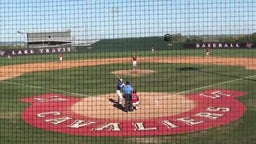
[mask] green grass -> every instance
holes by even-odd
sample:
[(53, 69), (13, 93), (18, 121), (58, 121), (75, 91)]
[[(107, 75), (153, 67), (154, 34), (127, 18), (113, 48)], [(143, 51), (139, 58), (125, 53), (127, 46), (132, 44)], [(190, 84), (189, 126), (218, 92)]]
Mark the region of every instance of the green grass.
[[(64, 60), (77, 60), (82, 59), (101, 58), (105, 58), (126, 57), (131, 57), (135, 52), (138, 57), (149, 56), (202, 56), (206, 55), (204, 49), (191, 49), (175, 50), (169, 49), (171, 50), (164, 50), (156, 51), (153, 55), (150, 50), (148, 51), (127, 52), (115, 52), (95, 53), (70, 53), (64, 54)], [(53, 54), (49, 55), (42, 55), (22, 56), (16, 56), (14, 57), (10, 60), (5, 57), (0, 57), (0, 66), (6, 65), (21, 64), (30, 63), (47, 62), (58, 61), (58, 55), (56, 54)], [(255, 57), (256, 49), (213, 49), (211, 53), (212, 56), (221, 57), (248, 57), (253, 58)]]
[[(136, 77), (122, 76), (124, 80), (129, 80), (138, 91), (164, 91), (177, 92), (184, 91), (217, 83), (245, 77), (249, 75), (253, 75), (254, 71), (245, 70), (243, 67), (236, 67), (210, 66), (199, 65), (177, 64), (160, 64), (141, 63), (140, 66), (141, 69), (150, 69), (155, 71), (155, 74), (145, 75), (140, 77)], [(20, 77), (13, 79), (9, 80), (9, 82), (14, 83), (21, 83), (26, 85), (30, 85), (43, 88), (46, 90), (55, 89), (53, 90), (67, 91), (71, 93), (77, 93), (87, 95), (92, 95), (115, 92), (116, 77), (110, 72), (122, 69), (126, 69), (130, 67), (130, 64), (116, 64), (114, 65), (106, 65), (91, 67), (83, 67), (61, 70), (45, 72), (32, 73), (28, 73)], [(186, 70), (186, 68), (195, 68), (195, 70)]]
[[(89, 67), (81, 67), (69, 69), (32, 73), (28, 73), (16, 78), (3, 81), (0, 81), (0, 91), (1, 95), (0, 106), (0, 144), (14, 144), (18, 142), (21, 144), (34, 143), (38, 144), (53, 143), (69, 144), (72, 143), (76, 144), (87, 143), (131, 143), (147, 141), (159, 143), (192, 144), (223, 144), (240, 144), (247, 143), (251, 144), (255, 143), (256, 129), (255, 121), (256, 117), (256, 111), (255, 100), (256, 91), (255, 87), (256, 83), (256, 77), (245, 78), (248, 76), (256, 75), (254, 70), (248, 70), (242, 67), (234, 66), (201, 65), (191, 64), (162, 64), (140, 63), (140, 68), (151, 69), (156, 71), (156, 73), (139, 77), (135, 77), (123, 76), (124, 80), (129, 80), (138, 91), (167, 92), (177, 92), (188, 91), (191, 93), (204, 90), (202, 87), (214, 84), (218, 84), (205, 89), (217, 88), (230, 89), (248, 92), (246, 96), (240, 97), (239, 100), (246, 105), (247, 110), (243, 117), (233, 123), (223, 126), (207, 130), (184, 134), (167, 136), (143, 137), (133, 138), (125, 137), (121, 138), (115, 137), (90, 137), (69, 135), (42, 130), (26, 124), (20, 117), (21, 113), (29, 104), (21, 102), (18, 99), (48, 93), (57, 93), (79, 97), (93, 96), (105, 93), (115, 93), (116, 78), (111, 73), (111, 71), (130, 68), (130, 64), (126, 63), (123, 64), (104, 65)], [(1, 65), (38, 62), (57, 61), (57, 55), (30, 56), (14, 57), (11, 61), (1, 57)], [(64, 58), (66, 60), (116, 57), (121, 56), (125, 57), (130, 56), (130, 52), (125, 53), (110, 53), (70, 54), (66, 54)], [(212, 55), (220, 57), (253, 57), (254, 50), (249, 49), (243, 50), (214, 50)], [(153, 55), (160, 56), (202, 56), (205, 52), (201, 50), (171, 50), (169, 51), (158, 51)], [(137, 55), (144, 56), (151, 56), (151, 52), (141, 52)], [(222, 84), (220, 83), (231, 80), (231, 83)], [(232, 81), (236, 79), (240, 80)]]

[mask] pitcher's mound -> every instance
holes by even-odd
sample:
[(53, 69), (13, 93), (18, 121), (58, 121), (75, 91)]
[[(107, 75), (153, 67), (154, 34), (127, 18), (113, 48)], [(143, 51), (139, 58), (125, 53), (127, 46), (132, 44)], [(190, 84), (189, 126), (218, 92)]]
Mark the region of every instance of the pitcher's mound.
[(154, 70), (146, 69), (138, 69), (134, 70), (132, 69), (130, 70), (121, 70), (110, 72), (113, 74), (124, 75), (136, 77), (137, 76), (142, 76), (147, 74), (151, 74), (155, 72)]
[(78, 114), (93, 118), (121, 119), (127, 120), (132, 119), (145, 119), (161, 117), (175, 115), (189, 111), (195, 107), (194, 101), (189, 99), (184, 95), (180, 95), (168, 93), (150, 92), (138, 92), (140, 99), (141, 103), (138, 110), (134, 110), (133, 112), (126, 112), (122, 110), (124, 104), (124, 100), (122, 105), (117, 104), (117, 94), (113, 93), (105, 95), (100, 95), (95, 97), (91, 97), (85, 98), (71, 106), (71, 110), (77, 114)]

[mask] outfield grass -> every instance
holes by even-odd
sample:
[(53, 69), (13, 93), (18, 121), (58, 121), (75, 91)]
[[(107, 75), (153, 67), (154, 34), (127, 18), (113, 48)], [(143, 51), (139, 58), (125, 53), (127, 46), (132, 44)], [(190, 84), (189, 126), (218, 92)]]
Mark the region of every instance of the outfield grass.
[[(58, 54), (52, 54), (50, 55), (42, 55), (22, 56), (15, 56), (10, 60), (5, 57), (0, 57), (0, 66), (3, 65), (21, 64), (28, 63), (49, 62), (54, 61), (58, 61)], [(194, 49), (188, 50), (190, 49), (177, 50), (172, 49), (174, 50), (169, 49), (171, 50), (167, 50), (155, 51), (153, 55), (150, 51), (138, 51), (137, 50), (136, 55), (141, 57), (144, 56), (205, 56), (205, 52), (204, 49)], [(64, 60), (74, 60), (83, 59), (100, 58), (104, 58), (125, 57), (130, 57), (136, 52), (106, 52), (104, 53), (68, 53), (64, 54)], [(211, 51), (211, 55), (217, 57), (251, 57), (251, 58), (255, 57), (256, 49), (215, 49)]]
[[(0, 109), (0, 144), (18, 143), (23, 144), (32, 143), (41, 144), (50, 143), (73, 144), (88, 143), (131, 143), (147, 141), (161, 143), (190, 144), (223, 144), (240, 144), (247, 143), (251, 144), (255, 143), (256, 127), (254, 123), (256, 117), (255, 110), (256, 112), (255, 99), (256, 91), (255, 87), (256, 83), (256, 77), (255, 70), (248, 70), (242, 67), (236, 66), (197, 65), (195, 64), (162, 64), (140, 63), (140, 68), (153, 69), (156, 73), (139, 77), (134, 77), (124, 76), (123, 78), (131, 81), (134, 87), (140, 91), (147, 91), (172, 92), (176, 93), (185, 91), (191, 93), (206, 89), (217, 88), (230, 89), (248, 92), (246, 96), (241, 97), (238, 99), (246, 105), (247, 110), (243, 117), (231, 124), (207, 130), (184, 134), (167, 136), (143, 137), (135, 139), (127, 137), (120, 138), (116, 137), (95, 137), (77, 136), (55, 133), (35, 128), (25, 123), (20, 117), (21, 112), (30, 104), (21, 102), (18, 99), (48, 93), (57, 93), (79, 97), (93, 96), (105, 93), (115, 93), (116, 78), (111, 73), (111, 71), (130, 68), (130, 63), (119, 64), (105, 65), (90, 67), (82, 67), (44, 72), (32, 73), (27, 73), (19, 77), (3, 81), (0, 81), (1, 92)], [(44, 55), (40, 56), (27, 56), (15, 57), (10, 60), (2, 57), (0, 62), (1, 66), (5, 65), (25, 63), (54, 61), (58, 60), (57, 55)], [(122, 57), (131, 56), (131, 52), (126, 53), (109, 53), (65, 54), (64, 60), (99, 58)], [(235, 50), (214, 50), (212, 55), (220, 57), (252, 57), (255, 50), (249, 49), (244, 50), (239, 49)], [(157, 51), (153, 56), (203, 56), (205, 51), (199, 50), (174, 50), (170, 51)], [(138, 52), (138, 56), (152, 56), (151, 52)], [(227, 81), (232, 81), (229, 83), (221, 84)], [(246, 78), (254, 75), (255, 77)], [(193, 69), (185, 69), (187, 68), (195, 68)]]

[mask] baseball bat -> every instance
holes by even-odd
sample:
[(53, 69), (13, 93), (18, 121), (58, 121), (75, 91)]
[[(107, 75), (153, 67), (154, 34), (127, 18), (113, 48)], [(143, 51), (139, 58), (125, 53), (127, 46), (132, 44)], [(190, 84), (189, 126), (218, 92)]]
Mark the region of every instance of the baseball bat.
[(116, 78), (119, 80), (122, 78), (118, 77), (120, 76), (116, 74)]

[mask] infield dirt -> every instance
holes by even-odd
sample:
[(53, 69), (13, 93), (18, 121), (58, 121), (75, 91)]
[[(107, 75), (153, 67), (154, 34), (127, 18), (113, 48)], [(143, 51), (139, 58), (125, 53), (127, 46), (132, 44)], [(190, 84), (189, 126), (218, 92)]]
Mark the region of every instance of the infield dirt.
[[(40, 63), (35, 63), (25, 64), (15, 65), (1, 66), (0, 69), (0, 80), (4, 80), (13, 78), (29, 72), (48, 71), (52, 70), (65, 69), (75, 67), (88, 66), (105, 65), (109, 64), (126, 63), (131, 63), (131, 62), (130, 58), (111, 58), (107, 59), (98, 59), (80, 60), (76, 60), (64, 61), (60, 63), (56, 62)], [(140, 62), (141, 63), (145, 62), (152, 63), (180, 63), (195, 64), (216, 65), (221, 65), (238, 66), (242, 66), (248, 69), (256, 69), (256, 58), (235, 58), (213, 57), (193, 57), (189, 56), (191, 57), (146, 57), (138, 58), (138, 66)], [(129, 73), (129, 69), (128, 72), (126, 73)]]
[[(117, 96), (114, 94), (101, 95), (96, 97), (92, 97), (86, 98), (75, 104), (71, 108), (75, 113), (83, 115), (87, 115), (88, 117), (101, 118), (126, 119), (133, 118), (138, 119), (142, 119), (165, 116), (169, 115), (173, 115), (181, 113), (188, 111), (196, 105), (193, 102), (182, 95), (169, 94), (165, 93), (156, 93), (140, 92), (139, 94), (141, 97), (141, 105), (139, 110), (133, 113), (126, 114), (118, 108), (114, 106), (114, 101), (116, 100)], [(0, 80), (5, 80), (13, 78), (19, 76), (23, 75), (24, 73), (65, 69), (74, 67), (102, 65), (122, 63), (131, 63), (131, 58), (110, 58), (108, 59), (98, 59), (80, 60), (64, 61), (60, 63), (56, 62), (40, 63), (36, 63), (15, 65), (1, 66), (0, 69)], [(234, 58), (212, 57), (143, 57), (138, 59), (138, 64), (143, 62), (154, 63), (179, 63), (211, 65), (217, 65), (242, 66), (248, 69), (256, 69), (256, 58)], [(135, 73), (131, 70), (122, 70), (113, 72), (113, 74), (119, 74), (135, 76), (142, 76), (140, 75), (155, 73), (151, 70), (147, 70), (139, 69)]]
[[(183, 95), (172, 94), (168, 93), (148, 92), (137, 92), (140, 97), (140, 101), (141, 103), (138, 110), (131, 112), (126, 113), (116, 104), (115, 100), (117, 99), (117, 95), (115, 93), (93, 97), (85, 98), (79, 102), (75, 103), (71, 108), (72, 111), (78, 114), (93, 118), (121, 119), (125, 120), (134, 119), (147, 119), (174, 115), (186, 112), (195, 107), (194, 101), (190, 100)], [(123, 103), (124, 105), (124, 100)]]

